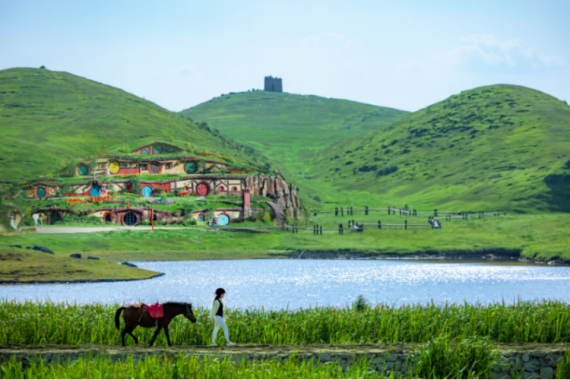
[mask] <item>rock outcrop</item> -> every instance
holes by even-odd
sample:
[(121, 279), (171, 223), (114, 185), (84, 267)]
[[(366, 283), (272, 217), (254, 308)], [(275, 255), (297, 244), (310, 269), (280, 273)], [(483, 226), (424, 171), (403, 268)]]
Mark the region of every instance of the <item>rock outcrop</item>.
[(275, 170), (274, 175), (266, 177), (262, 174), (258, 175), (259, 176), (254, 175), (246, 177), (246, 186), (249, 190), (252, 196), (262, 196), (274, 199), (274, 203), (280, 206), (287, 214), (291, 219), (295, 214), (295, 210), (299, 210), (302, 207), (300, 199), (297, 193), (297, 189), (294, 184), (288, 185), (281, 175), (278, 170)]

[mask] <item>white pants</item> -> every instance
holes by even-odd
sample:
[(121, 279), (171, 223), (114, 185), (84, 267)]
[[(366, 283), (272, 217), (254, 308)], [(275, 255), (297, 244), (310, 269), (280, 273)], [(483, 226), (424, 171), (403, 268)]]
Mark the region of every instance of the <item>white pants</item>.
[(223, 318), (219, 316), (214, 316), (215, 327), (214, 328), (212, 338), (212, 342), (215, 342), (220, 326), (222, 329), (223, 327), (224, 335), (226, 342), (230, 342), (228, 328)]

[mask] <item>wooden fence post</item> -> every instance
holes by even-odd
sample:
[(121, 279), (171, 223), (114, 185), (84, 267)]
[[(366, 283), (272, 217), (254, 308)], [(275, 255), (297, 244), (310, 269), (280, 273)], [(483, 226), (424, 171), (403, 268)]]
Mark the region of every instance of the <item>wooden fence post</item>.
[(320, 235), (322, 235), (322, 224), (320, 227)]
[(381, 222), (379, 219), (378, 224), (378, 228), (381, 229)]
[(388, 207), (388, 215), (390, 215), (390, 207)]
[(407, 229), (407, 220), (405, 220), (405, 229)]
[(402, 213), (402, 209), (399, 209), (399, 214), (401, 217)]
[(351, 212), (350, 210), (352, 216), (353, 215), (354, 215), (353, 207), (351, 206), (350, 208)]
[(342, 236), (343, 232), (343, 228), (342, 224), (339, 224), (339, 234), (341, 234)]
[(343, 216), (343, 208), (342, 207), (340, 208), (341, 216)]
[(365, 206), (365, 215), (369, 215), (368, 214), (369, 209), (368, 206)]
[(437, 216), (437, 209), (434, 209), (434, 214), (436, 218)]
[(335, 216), (338, 216), (338, 211), (339, 213), (338, 207), (335, 207)]

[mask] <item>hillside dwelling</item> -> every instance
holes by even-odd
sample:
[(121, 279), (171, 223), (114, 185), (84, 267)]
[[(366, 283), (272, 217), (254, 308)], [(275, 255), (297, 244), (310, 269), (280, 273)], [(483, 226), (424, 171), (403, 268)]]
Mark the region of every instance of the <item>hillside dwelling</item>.
[(203, 177), (185, 178), (170, 183), (176, 190), (178, 195), (185, 195), (196, 194), (202, 196), (206, 196), (212, 193), (222, 195), (232, 193), (241, 194), (245, 188), (245, 184), (243, 179), (234, 177), (229, 177), (220, 176), (216, 177)]
[[(216, 209), (214, 214), (217, 219), (218, 225), (223, 226), (229, 225), (231, 221), (235, 218), (241, 217), (243, 210), (240, 208), (229, 208), (225, 209)], [(206, 214), (206, 210), (198, 210), (193, 212), (192, 217), (198, 222), (206, 222), (207, 220)]]
[(60, 186), (54, 183), (35, 183), (23, 188), (24, 195), (28, 198), (40, 200), (45, 199), (56, 196), (57, 190)]
[(69, 216), (80, 216), (80, 212), (64, 208), (51, 207), (53, 208), (49, 208), (37, 209), (31, 213), (36, 214), (43, 215), (43, 225), (52, 225), (58, 221), (62, 221), (64, 217)]
[[(96, 160), (96, 168), (92, 169), (92, 166), (87, 162), (81, 162), (76, 166), (75, 175), (82, 177), (96, 175), (125, 176), (141, 174), (196, 174), (208, 172), (221, 172), (227, 169), (227, 163), (223, 161), (195, 156), (183, 156), (179, 157), (159, 158), (146, 159), (126, 158), (101, 157)], [(200, 161), (205, 163), (201, 166)]]
[(131, 152), (131, 154), (140, 155), (154, 155), (172, 153), (187, 153), (187, 151), (173, 144), (159, 141), (155, 141), (153, 142), (137, 148)]

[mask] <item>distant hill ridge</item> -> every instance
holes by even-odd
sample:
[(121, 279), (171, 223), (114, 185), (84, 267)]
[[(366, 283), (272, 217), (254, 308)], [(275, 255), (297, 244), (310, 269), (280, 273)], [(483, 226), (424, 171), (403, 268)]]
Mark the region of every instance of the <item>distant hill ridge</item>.
[(474, 209), (524, 211), (570, 211), (570, 107), (564, 102), (544, 93), (524, 87), (511, 85), (492, 85), (468, 90), (400, 119), (386, 128), (328, 147), (311, 165), (320, 168), (316, 179), (342, 190), (371, 191), (388, 200), (399, 199), (405, 202), (462, 209)]

